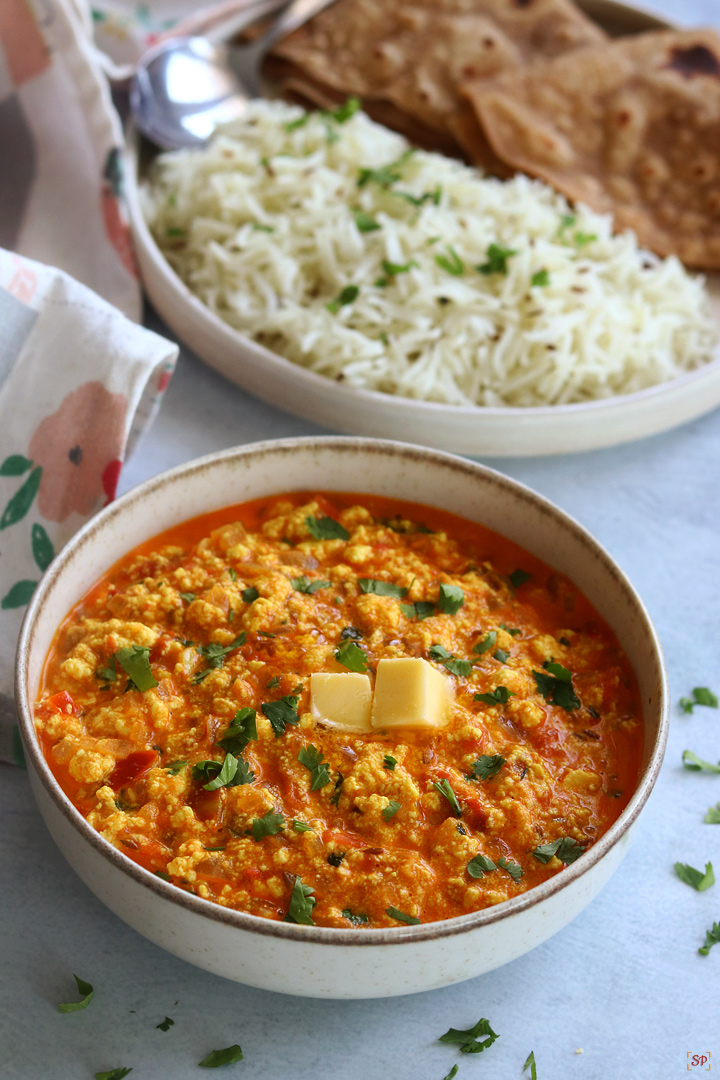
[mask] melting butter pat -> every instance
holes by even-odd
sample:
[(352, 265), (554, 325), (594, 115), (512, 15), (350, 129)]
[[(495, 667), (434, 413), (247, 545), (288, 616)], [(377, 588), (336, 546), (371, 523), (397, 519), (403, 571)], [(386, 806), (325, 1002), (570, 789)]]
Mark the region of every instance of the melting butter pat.
[(419, 658), (382, 659), (378, 662), (372, 716), (373, 728), (382, 728), (402, 726), (420, 728), (440, 728), (447, 722), (451, 698), (449, 680), (427, 661)]
[(354, 673), (313, 673), (310, 677), (311, 701), (311, 710), (314, 719), (335, 727), (356, 732), (371, 732), (372, 690), (369, 675)]

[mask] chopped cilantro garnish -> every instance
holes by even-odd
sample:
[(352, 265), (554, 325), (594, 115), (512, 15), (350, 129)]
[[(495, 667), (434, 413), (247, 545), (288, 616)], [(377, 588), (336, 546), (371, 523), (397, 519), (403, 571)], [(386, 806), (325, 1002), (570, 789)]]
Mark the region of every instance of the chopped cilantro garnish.
[(459, 677), (465, 677), (469, 676), (472, 670), (472, 662), (456, 658), (451, 654), (441, 645), (432, 645), (428, 651), (430, 658), (442, 664), (451, 673)]
[(335, 657), (338, 662), (349, 670), (358, 673), (365, 673), (367, 669), (368, 659), (367, 653), (357, 645), (354, 641), (346, 640), (340, 644), (335, 653)]
[(479, 272), (486, 275), (497, 274), (507, 274), (508, 270), (507, 265), (507, 260), (518, 253), (516, 250), (506, 248), (492, 242), (487, 249), (487, 262), (476, 267)]
[(498, 686), (494, 691), (487, 693), (475, 693), (473, 700), (482, 702), (492, 706), (506, 704), (511, 696), (516, 696), (515, 692), (511, 691), (506, 686)]
[(94, 1075), (96, 1080), (123, 1080), (133, 1071), (133, 1067), (119, 1067), (108, 1071), (96, 1072)]
[(266, 685), (266, 689), (274, 689), (279, 687), (280, 683), (279, 677), (277, 675), (272, 677)]
[(171, 881), (171, 876), (166, 872), (157, 870), (153, 873), (162, 880), (169, 882)]
[(401, 807), (400, 803), (394, 800), (390, 800), (387, 807), (384, 808), (381, 813), (385, 821), (391, 820), (397, 813)]
[(222, 739), (218, 740), (217, 744), (228, 752), (237, 756), (243, 752), (251, 739), (257, 741), (256, 710), (245, 707), (238, 711), (228, 727)]
[(397, 761), (392, 755), (386, 754), (383, 758), (384, 763), (383, 768), (390, 771), (394, 771)]
[(713, 773), (720, 774), (720, 762), (716, 765), (702, 759), (693, 752), (689, 750), (683, 751), (682, 760), (684, 766), (691, 771), (707, 771)]
[(310, 791), (316, 791), (330, 783), (330, 775), (328, 769), (328, 763), (323, 761), (323, 753), (311, 744), (309, 746), (301, 748), (298, 754), (298, 761), (306, 767), (311, 773), (311, 784)]
[(567, 214), (562, 216), (558, 230), (558, 236), (568, 228), (572, 227), (576, 221), (576, 216)]
[(291, 897), (288, 912), (285, 917), (284, 921), (305, 925), (314, 925), (311, 915), (316, 902), (313, 895), (314, 889), (310, 886), (302, 884), (301, 878), (296, 876)]
[(298, 578), (291, 579), (291, 584), (296, 591), (307, 594), (313, 594), (321, 589), (327, 588), (331, 587), (331, 582), (324, 580), (313, 580), (309, 579), (304, 575)]
[(366, 233), (382, 229), (381, 226), (372, 216), (361, 209), (354, 209), (353, 212), (356, 226), (361, 233)]
[(510, 655), (509, 651), (498, 649), (493, 653), (493, 658), (502, 664), (506, 663)]
[[(98, 669), (95, 674), (95, 677), (108, 683), (115, 682), (117, 679), (116, 654), (110, 655), (110, 657), (106, 666)], [(101, 687), (101, 689), (109, 689), (109, 687)]]
[(254, 587), (248, 587), (242, 590), (241, 595), (243, 601), (249, 604), (254, 602), (260, 595), (258, 590)]
[(166, 237), (171, 238), (178, 239), (186, 237), (187, 233), (186, 230), (180, 227), (168, 227), (166, 230)]
[(720, 824), (720, 802), (716, 806), (708, 808), (708, 810), (704, 817), (704, 822), (711, 824)]
[(583, 846), (570, 837), (562, 837), (554, 841), (534, 848), (533, 854), (542, 864), (546, 864), (555, 856), (568, 866), (576, 860), (586, 851)]
[(537, 690), (547, 701), (560, 707), (569, 712), (580, 707), (581, 703), (573, 688), (571, 672), (560, 664), (550, 661), (544, 663), (545, 672), (532, 671), (536, 684)]
[(532, 574), (522, 569), (517, 569), (508, 575), (511, 584), (514, 589), (517, 589), (532, 577)]
[(189, 604), (195, 600), (195, 594), (191, 592), (181, 592), (179, 595), (183, 600)]
[(486, 874), (496, 870), (497, 866), (490, 858), (481, 854), (477, 854), (467, 865), (467, 871), (470, 876), (476, 879), (481, 878)]
[(464, 604), (464, 594), (462, 588), (458, 586), (446, 584), (441, 584), (439, 588), (439, 593), (437, 605), (439, 610), (444, 613), (451, 615), (455, 615)]
[(711, 948), (715, 945), (720, 944), (720, 922), (713, 923), (713, 924), (711, 929), (706, 931), (705, 945), (699, 948), (699, 953), (703, 955), (708, 955)]
[(709, 861), (706, 865), (704, 873), (687, 864), (676, 862), (674, 866), (675, 871), (680, 880), (693, 888), (697, 891), (704, 891), (715, 883), (715, 877), (712, 865)]
[(341, 913), (344, 917), (354, 925), (365, 925), (370, 921), (369, 916), (365, 914), (352, 912), (352, 910), (348, 908), (349, 909), (343, 909)]
[(331, 798), (331, 804), (338, 806), (344, 780), (343, 774), (338, 773), (338, 779), (335, 784), (334, 792)]
[(237, 1043), (231, 1046), (220, 1050), (212, 1050), (202, 1061), (198, 1063), (200, 1067), (215, 1068), (239, 1062), (243, 1059), (243, 1054), (241, 1048)]
[(270, 810), (261, 818), (255, 818), (252, 822), (251, 829), (254, 840), (259, 841), (265, 837), (276, 835), (283, 831), (285, 823), (283, 815)]
[(718, 699), (716, 695), (706, 687), (695, 687), (692, 692), (692, 698), (681, 698), (679, 704), (684, 713), (692, 713), (695, 706), (699, 705), (717, 709), (718, 707)]
[(376, 169), (366, 168), (359, 168), (358, 173), (357, 186), (362, 187), (371, 182), (376, 183), (383, 187), (388, 187), (401, 178), (401, 169), (414, 152), (411, 148), (406, 151), (395, 161)]
[(227, 647), (214, 643), (197, 646), (195, 650), (207, 660), (209, 666), (193, 676), (193, 682), (198, 685), (210, 672), (223, 666), (226, 656), (244, 644), (246, 640), (246, 634), (243, 630)]
[(174, 1026), (174, 1020), (166, 1016), (163, 1021), (156, 1026), (156, 1028), (165, 1032), (169, 1030), (171, 1026)]
[(435, 255), (435, 262), (439, 267), (454, 276), (462, 276), (465, 272), (465, 265), (452, 246), (448, 246), (448, 255)]
[(79, 1011), (85, 1009), (90, 1003), (94, 995), (94, 990), (92, 985), (84, 980), (73, 974), (77, 987), (78, 991), (82, 996), (80, 1001), (74, 1002), (62, 1003), (58, 1004), (58, 1011), (62, 1013), (70, 1013)]
[(236, 570), (232, 567), (228, 568), (228, 573), (232, 581), (235, 582), (237, 579), (237, 574)]
[(513, 637), (520, 636), (522, 632), (520, 629), (510, 627), (501, 621), (499, 624), (500, 629), (501, 629), (508, 633)]
[(453, 815), (459, 818), (462, 814), (463, 809), (454, 792), (448, 779), (444, 779), (439, 782), (433, 782), (433, 786), (437, 792), (447, 800), (452, 810)]
[(323, 110), (323, 114), (340, 124), (344, 123), (354, 116), (362, 107), (361, 101), (358, 97), (353, 95), (347, 98), (348, 99), (335, 110)]
[(576, 232), (574, 235), (574, 242), (579, 247), (583, 247), (598, 240), (597, 234), (592, 234), (580, 232)]
[(493, 630), (488, 632), (483, 640), (476, 643), (472, 650), (477, 654), (481, 655), (493, 648), (497, 639), (497, 632)]
[(472, 1028), (465, 1030), (450, 1028), (439, 1040), (440, 1042), (460, 1045), (461, 1053), (479, 1053), (490, 1047), (499, 1037), (492, 1029), (487, 1019), (481, 1018)]
[(392, 906), (387, 906), (386, 911), (387, 915), (395, 919), (408, 925), (413, 925), (420, 924), (421, 920), (414, 916), (407, 914)]
[(305, 518), (305, 524), (313, 537), (320, 540), (327, 539), (335, 539), (348, 540), (350, 536), (349, 532), (336, 520), (327, 516), (319, 518), (310, 515)]
[(537, 1069), (535, 1060), (534, 1051), (531, 1051), (523, 1067), (523, 1074), (530, 1067), (530, 1080), (537, 1080)]
[(400, 274), (407, 273), (412, 268), (417, 268), (418, 264), (414, 259), (402, 264), (393, 263), (386, 259), (382, 259), (382, 266), (386, 276), (378, 278), (374, 284), (378, 287), (384, 287), (388, 285), (390, 279)]
[(458, 1064), (454, 1064), (451, 1070), (446, 1076), (443, 1080), (454, 1080), (458, 1072), (459, 1068)]
[(136, 689), (142, 693), (159, 685), (152, 673), (149, 658), (150, 648), (133, 645), (117, 650), (114, 656), (129, 678), (127, 689)]
[(435, 605), (427, 601), (416, 601), (418, 602), (407, 604), (400, 604), (400, 608), (404, 615), (409, 619), (416, 618), (423, 620), (435, 614)]
[(531, 278), (531, 285), (535, 287), (542, 287), (547, 286), (550, 282), (550, 276), (547, 269), (541, 269), (533, 274)]
[(435, 189), (431, 192), (425, 192), (419, 196), (415, 196), (408, 192), (398, 191), (392, 191), (393, 195), (404, 200), (413, 206), (417, 207), (421, 207), (427, 202), (431, 202), (436, 206), (440, 204), (442, 189), (441, 185), (437, 185)]
[(392, 583), (370, 578), (359, 578), (358, 583), (360, 589), (363, 594), (372, 594), (400, 599), (406, 595), (408, 591), (408, 587), (402, 587)]
[(164, 766), (165, 769), (169, 774), (174, 776), (179, 774), (179, 772), (183, 770), (188, 763), (186, 759), (179, 759)]
[(476, 759), (472, 767), (469, 778), (475, 780), (487, 780), (493, 778), (507, 761), (500, 755), (482, 755)]
[(276, 737), (280, 737), (284, 734), (287, 724), (296, 725), (300, 722), (297, 713), (299, 698), (293, 695), (285, 695), (276, 701), (262, 704), (261, 709), (263, 713), (268, 719)]
[(497, 867), (506, 871), (511, 877), (515, 883), (518, 883), (523, 876), (524, 872), (519, 865), (502, 857), (497, 860)]
[(275, 229), (271, 226), (266, 224), (262, 224), (257, 222), (252, 222), (252, 230), (255, 231), (267, 233), (274, 233)]
[(215, 779), (204, 785), (204, 789), (210, 791), (217, 790), (223, 787), (234, 787), (252, 783), (254, 775), (242, 757), (236, 757), (229, 752), (223, 762), (222, 767)]
[(222, 852), (226, 850), (226, 845), (216, 846), (209, 846), (203, 845), (203, 849), (208, 852)]
[(352, 284), (344, 287), (335, 300), (330, 302), (325, 305), (328, 311), (335, 314), (339, 311), (341, 307), (351, 304), (357, 299), (360, 290), (358, 286)]
[(292, 823), (292, 829), (297, 832), (304, 833), (314, 831), (312, 827), (296, 819), (294, 819)]

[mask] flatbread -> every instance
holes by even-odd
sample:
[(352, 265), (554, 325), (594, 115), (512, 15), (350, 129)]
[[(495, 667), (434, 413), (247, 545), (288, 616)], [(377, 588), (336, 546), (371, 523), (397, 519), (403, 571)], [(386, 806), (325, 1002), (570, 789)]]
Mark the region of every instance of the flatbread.
[(341, 101), (351, 94), (360, 96), (367, 113), (424, 145), (450, 153), (460, 150), (451, 124), (459, 105), (460, 83), (494, 76), (540, 58), (552, 57), (571, 49), (604, 41), (604, 32), (568, 0), (398, 0), (339, 0), (276, 46), (266, 63), (265, 73), (284, 91), (318, 104), (328, 100)]
[(720, 36), (711, 30), (653, 32), (573, 52), (464, 90), (479, 125), (482, 158), (482, 140), (508, 168), (542, 178), (573, 201), (580, 201), (598, 212), (613, 212), (617, 229), (633, 228), (642, 244), (661, 255), (676, 254), (686, 265), (720, 270)]

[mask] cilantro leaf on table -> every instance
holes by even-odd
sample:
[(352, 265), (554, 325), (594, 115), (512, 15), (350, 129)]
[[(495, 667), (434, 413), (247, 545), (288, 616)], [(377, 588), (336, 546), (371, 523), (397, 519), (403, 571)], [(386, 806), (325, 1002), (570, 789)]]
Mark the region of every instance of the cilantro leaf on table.
[(523, 1067), (523, 1074), (530, 1067), (530, 1080), (537, 1080), (537, 1070), (534, 1051), (531, 1051)]
[(450, 1028), (438, 1041), (451, 1044), (459, 1045), (461, 1053), (479, 1053), (490, 1047), (500, 1036), (492, 1030), (489, 1021), (485, 1018), (481, 1018), (473, 1027), (465, 1030)]
[(705, 771), (713, 773), (720, 774), (720, 762), (716, 765), (701, 758), (693, 752), (689, 750), (684, 750), (682, 757), (682, 763), (688, 770), (695, 771)]
[(712, 865), (709, 861), (706, 865), (704, 873), (689, 865), (676, 862), (674, 866), (675, 871), (680, 880), (700, 892), (704, 891), (710, 887), (715, 883), (715, 877)]
[(282, 832), (284, 828), (285, 820), (282, 814), (278, 814), (271, 810), (266, 813), (262, 818), (255, 818), (252, 823), (251, 831), (254, 838), (257, 842), (268, 836), (274, 836)]
[(697, 687), (692, 690), (692, 698), (681, 698), (679, 704), (683, 711), (689, 714), (693, 713), (694, 708), (698, 705), (718, 709), (718, 697), (710, 690), (706, 687)]
[(532, 671), (538, 692), (549, 702), (558, 706), (569, 712), (580, 707), (581, 703), (573, 688), (571, 672), (559, 664), (552, 661), (546, 661), (544, 665), (545, 672)]
[(306, 767), (311, 773), (311, 782), (310, 791), (316, 791), (330, 783), (330, 775), (328, 769), (328, 763), (323, 761), (323, 753), (313, 745), (311, 744), (306, 747), (302, 747), (298, 753), (298, 761)]
[(95, 1080), (123, 1080), (133, 1071), (133, 1067), (120, 1067), (107, 1071), (99, 1072), (95, 1073)]
[(317, 900), (313, 897), (314, 889), (310, 886), (303, 884), (300, 877), (296, 876), (288, 910), (284, 921), (305, 925), (314, 925), (311, 915)]
[(469, 778), (473, 780), (487, 780), (493, 778), (507, 761), (500, 755), (480, 755), (473, 764)]
[(704, 946), (700, 947), (698, 951), (702, 955), (708, 955), (712, 947), (717, 944), (720, 944), (720, 922), (714, 922), (711, 929), (706, 931), (706, 936)]
[(295, 590), (305, 594), (313, 594), (319, 590), (331, 587), (331, 582), (324, 580), (314, 580), (308, 579), (304, 574), (298, 578), (291, 579), (291, 584)]
[(541, 863), (546, 864), (555, 856), (567, 865), (571, 864), (587, 850), (580, 844), (570, 837), (562, 837), (554, 841), (534, 848), (533, 854)]
[(238, 756), (244, 751), (251, 740), (257, 740), (256, 710), (245, 707), (238, 710), (222, 738), (216, 744), (228, 752)]
[(335, 653), (335, 657), (338, 662), (349, 670), (358, 673), (364, 674), (367, 671), (368, 659), (367, 653), (362, 649), (352, 640), (345, 640), (340, 644)]
[(462, 807), (450, 784), (449, 780), (444, 779), (439, 782), (433, 782), (433, 786), (437, 792), (445, 798), (450, 805), (453, 815), (459, 818), (462, 814)]
[(458, 586), (442, 583), (439, 588), (439, 594), (437, 604), (439, 611), (451, 615), (455, 615), (464, 604), (464, 594), (462, 588)]
[(497, 632), (493, 630), (488, 632), (483, 640), (478, 642), (474, 645), (473, 650), (476, 654), (481, 655), (493, 648), (497, 639)]
[(449, 1073), (445, 1076), (444, 1080), (454, 1080), (458, 1072), (459, 1068), (458, 1064), (454, 1064), (452, 1068)]
[(85, 1009), (90, 1003), (94, 995), (94, 989), (92, 985), (84, 980), (73, 974), (77, 987), (78, 991), (82, 996), (80, 1001), (74, 1002), (62, 1003), (58, 1004), (58, 1011), (62, 1013), (70, 1013), (79, 1011)]
[(410, 925), (420, 924), (421, 920), (414, 916), (407, 914), (392, 906), (388, 906), (386, 909), (386, 914), (392, 918)]
[(470, 876), (477, 879), (482, 877), (486, 874), (496, 870), (497, 866), (490, 858), (482, 854), (478, 854), (468, 863), (466, 869)]
[(237, 1043), (231, 1046), (220, 1050), (212, 1050), (203, 1060), (198, 1063), (199, 1067), (215, 1068), (239, 1062), (243, 1059), (243, 1054), (241, 1048)]
[(141, 646), (133, 645), (117, 650), (114, 655), (117, 661), (126, 673), (129, 679), (127, 689), (136, 689), (143, 692), (158, 686), (158, 682), (152, 674), (149, 658), (150, 648)]
[(276, 737), (284, 735), (287, 724), (296, 725), (300, 722), (297, 712), (299, 697), (294, 695), (285, 695), (275, 702), (261, 703), (261, 710), (269, 721)]
[(329, 539), (335, 539), (348, 540), (350, 536), (349, 532), (337, 521), (333, 518), (327, 516), (319, 518), (309, 515), (305, 518), (305, 524), (313, 537), (320, 540)]
[(394, 800), (390, 800), (387, 807), (384, 808), (381, 812), (385, 821), (391, 820), (401, 808), (401, 804)]
[(475, 693), (473, 701), (480, 701), (491, 706), (506, 704), (509, 700), (510, 696), (516, 696), (515, 692), (511, 691), (506, 687), (501, 685), (497, 687), (494, 691), (486, 693)]
[(223, 646), (217, 643), (196, 646), (196, 651), (207, 660), (207, 667), (194, 675), (193, 682), (197, 684), (203, 681), (212, 671), (222, 667), (228, 654), (234, 651), (245, 643), (247, 635), (243, 630), (228, 646)]
[(710, 824), (720, 824), (720, 802), (715, 806), (709, 807), (707, 812), (704, 817), (704, 822)]
[(371, 578), (359, 578), (358, 583), (360, 589), (363, 594), (372, 594), (400, 599), (404, 597), (408, 592), (408, 588), (399, 586), (393, 583)]
[(162, 1022), (156, 1025), (156, 1029), (163, 1030), (161, 1031), (167, 1032), (171, 1026), (174, 1026), (175, 1021), (166, 1016)]

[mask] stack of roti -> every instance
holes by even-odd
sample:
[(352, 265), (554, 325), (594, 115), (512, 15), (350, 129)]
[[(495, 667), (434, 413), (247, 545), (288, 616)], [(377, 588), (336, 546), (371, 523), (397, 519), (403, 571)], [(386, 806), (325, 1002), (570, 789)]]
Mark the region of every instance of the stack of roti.
[(662, 255), (675, 254), (689, 266), (720, 270), (720, 37), (711, 30), (658, 31), (612, 41), (569, 0), (340, 0), (276, 46), (265, 70), (285, 95), (326, 109), (356, 94), (371, 117), (397, 130), (418, 145), (467, 158), (493, 174), (508, 177), (519, 171), (545, 180), (568, 197), (601, 212), (613, 212), (617, 229), (633, 228), (642, 245)]

